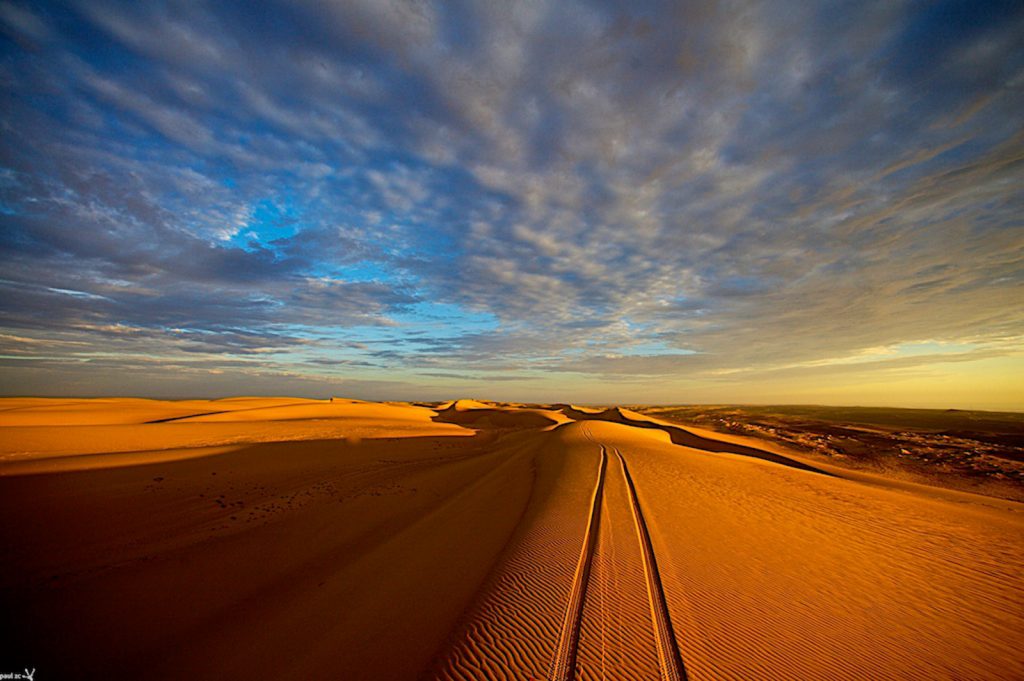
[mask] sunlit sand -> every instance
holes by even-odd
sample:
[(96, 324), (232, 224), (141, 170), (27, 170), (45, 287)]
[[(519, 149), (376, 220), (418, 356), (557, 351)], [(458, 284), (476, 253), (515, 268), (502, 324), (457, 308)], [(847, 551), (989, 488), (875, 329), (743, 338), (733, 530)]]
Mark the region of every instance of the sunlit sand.
[(463, 400), (436, 406), (285, 398), (240, 398), (210, 401), (8, 399), (0, 402), (0, 504), (4, 519), (0, 587), (7, 619), (17, 625), (5, 644), (44, 678), (391, 679), (1004, 679), (1024, 677), (1024, 505), (1011, 500), (926, 485), (830, 463), (780, 443), (700, 429), (630, 410), (551, 405), (515, 406)]

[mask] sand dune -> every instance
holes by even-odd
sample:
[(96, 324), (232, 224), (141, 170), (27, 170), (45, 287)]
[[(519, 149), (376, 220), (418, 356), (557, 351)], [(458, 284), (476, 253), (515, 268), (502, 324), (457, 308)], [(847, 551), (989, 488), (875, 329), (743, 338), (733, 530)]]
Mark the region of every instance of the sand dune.
[(276, 421), (287, 420), (326, 419), (369, 419), (387, 422), (394, 421), (413, 421), (428, 422), (436, 416), (434, 411), (423, 407), (354, 401), (320, 401), (304, 400), (285, 403), (249, 403), (244, 407), (200, 413), (174, 418), (175, 421), (200, 422)]
[[(454, 424), (441, 422), (433, 410), (421, 407), (345, 400), (325, 401), (282, 398), (239, 398), (231, 400), (172, 402), (127, 399), (124, 404), (110, 400), (100, 400), (95, 404), (79, 401), (50, 401), (43, 405), (31, 404), (0, 410), (3, 437), (0, 442), (0, 476), (36, 472), (59, 472), (77, 469), (146, 464), (223, 452), (224, 448), (264, 442), (286, 441), (472, 435), (473, 431)], [(68, 424), (57, 428), (53, 422), (69, 412)]]
[(499, 407), (468, 400), (459, 400), (437, 410), (437, 421), (475, 427), (496, 428), (547, 428), (572, 421), (569, 417), (559, 411), (551, 410)]
[(317, 401), (292, 398), (236, 398), (225, 400), (187, 400), (170, 402), (144, 399), (88, 399), (84, 400), (35, 398), (15, 399), (3, 400), (3, 405), (0, 409), (0, 426), (55, 426), (137, 424), (181, 418), (203, 413), (215, 413), (285, 405), (317, 403)]
[(20, 624), (3, 649), (3, 669), (38, 668), (39, 678), (690, 679), (1024, 678), (1024, 656), (1017, 641), (1024, 626), (1024, 505), (818, 466), (781, 446), (670, 424), (623, 409), (523, 408), (461, 400), (434, 408), (364, 402), (246, 398), (189, 402), (12, 400), (0, 403), (0, 510), (4, 515), (0, 593), (5, 614)]

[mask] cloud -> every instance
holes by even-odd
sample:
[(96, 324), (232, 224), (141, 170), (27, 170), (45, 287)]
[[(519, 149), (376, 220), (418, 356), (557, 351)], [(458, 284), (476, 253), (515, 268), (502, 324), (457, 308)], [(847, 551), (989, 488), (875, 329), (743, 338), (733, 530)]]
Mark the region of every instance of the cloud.
[[(1022, 332), (1022, 145), (1018, 113), (1024, 106), (1024, 13), (1017, 3), (813, 3), (539, 2), (533, 3), (269, 2), (259, 12), (235, 2), (0, 3), (0, 82), (8, 105), (0, 116), (0, 260), (3, 264), (0, 333), (39, 342), (17, 344), (19, 355), (88, 359), (114, 342), (141, 358), (148, 353), (225, 363), (273, 354), (281, 372), (350, 371), (364, 381), (416, 371), (521, 376), (526, 369), (588, 377), (636, 377), (677, 382), (796, 364), (809, 365), (876, 347), (931, 340), (990, 344)], [(427, 300), (447, 307), (444, 323), (417, 307)]]

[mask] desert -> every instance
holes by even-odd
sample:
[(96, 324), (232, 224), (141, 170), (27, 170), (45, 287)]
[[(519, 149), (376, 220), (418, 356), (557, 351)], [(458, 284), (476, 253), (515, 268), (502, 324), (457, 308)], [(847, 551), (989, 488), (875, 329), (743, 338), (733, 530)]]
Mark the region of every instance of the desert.
[(1020, 502), (842, 465), (779, 441), (723, 433), (626, 409), (459, 401), (415, 404), (275, 398), (192, 401), (9, 399), (0, 402), (0, 505), (5, 519), (0, 590), (11, 629), (4, 656), (12, 669), (38, 669), (39, 678), (651, 679), (824, 678), (1010, 679), (1024, 674), (1018, 635), (1024, 625), (1024, 519)]
[(1024, 1), (998, 0), (0, 0), (0, 619), (0, 681), (646, 681), (1024, 681)]

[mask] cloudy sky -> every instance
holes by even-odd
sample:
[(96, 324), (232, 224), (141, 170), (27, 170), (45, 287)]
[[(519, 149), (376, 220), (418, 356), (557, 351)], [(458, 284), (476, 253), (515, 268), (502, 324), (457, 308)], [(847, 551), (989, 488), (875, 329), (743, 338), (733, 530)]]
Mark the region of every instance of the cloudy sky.
[(0, 6), (0, 389), (4, 394), (206, 396), (246, 393), (420, 399), (455, 397), (593, 402), (816, 402), (1024, 409), (1024, 5), (1019, 0), (791, 2), (341, 1), (2, 2)]

